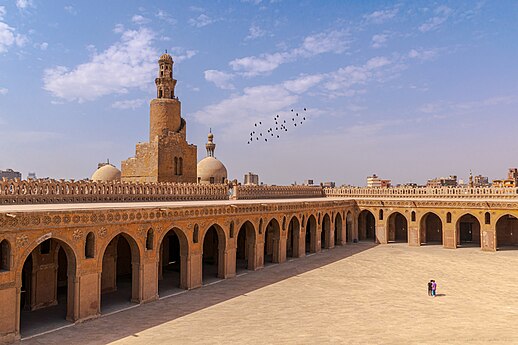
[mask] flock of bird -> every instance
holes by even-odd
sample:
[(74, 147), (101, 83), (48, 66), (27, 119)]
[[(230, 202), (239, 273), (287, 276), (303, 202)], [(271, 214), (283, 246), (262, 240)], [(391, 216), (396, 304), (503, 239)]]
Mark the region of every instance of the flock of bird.
[(283, 132), (288, 132), (288, 127), (294, 127), (301, 126), (306, 120), (306, 116), (307, 108), (303, 108), (303, 112), (300, 114), (293, 109), (289, 113), (291, 117), (284, 118), (277, 114), (273, 119), (274, 124), (268, 127), (265, 123), (264, 127), (261, 121), (254, 124), (254, 128), (250, 133), (250, 137), (248, 140), (247, 144), (251, 144), (255, 141), (257, 142), (261, 141), (268, 142), (268, 140), (278, 139), (282, 136)]

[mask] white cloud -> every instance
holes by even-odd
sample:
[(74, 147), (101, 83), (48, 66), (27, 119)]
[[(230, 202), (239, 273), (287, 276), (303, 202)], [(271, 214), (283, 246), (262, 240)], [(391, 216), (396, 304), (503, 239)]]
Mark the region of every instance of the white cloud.
[(0, 87), (0, 95), (6, 95), (8, 93), (8, 89), (6, 88), (4, 88)]
[(112, 104), (112, 108), (119, 109), (136, 109), (141, 107), (147, 102), (143, 99), (135, 99), (131, 100), (127, 100), (117, 101)]
[(287, 52), (282, 53), (263, 54), (258, 57), (252, 56), (236, 59), (230, 62), (229, 65), (234, 69), (232, 70), (243, 72), (243, 75), (249, 77), (268, 73), (276, 69), (280, 65), (293, 60), (294, 58), (294, 54)]
[(347, 47), (349, 43), (348, 33), (344, 31), (330, 31), (332, 32), (321, 33), (309, 36), (305, 38), (302, 46), (302, 50), (301, 55), (307, 55), (311, 56), (319, 54), (331, 52), (336, 53), (342, 53)]
[(33, 5), (32, 0), (16, 0), (16, 7), (22, 10), (27, 9), (25, 8), (33, 7)]
[(226, 89), (233, 89), (235, 88), (233, 84), (229, 81), (234, 77), (232, 74), (216, 70), (207, 70), (204, 72), (204, 76), (206, 80), (215, 84), (217, 88)]
[(249, 29), (249, 33), (245, 38), (245, 40), (251, 40), (262, 37), (266, 34), (266, 31), (261, 29), (260, 27), (254, 24), (252, 24)]
[(3, 18), (5, 15), (6, 14), (6, 10), (4, 6), (0, 6), (0, 20), (3, 20)]
[(173, 47), (170, 52), (173, 57), (174, 62), (177, 63), (187, 60), (193, 57), (197, 54), (197, 50), (191, 50), (185, 49), (181, 47)]
[(39, 48), (39, 49), (44, 51), (48, 49), (48, 44), (47, 42), (43, 42), (39, 44), (34, 45), (36, 46), (35, 47)]
[(131, 20), (132, 20), (132, 22), (138, 25), (140, 25), (144, 24), (149, 23), (150, 20), (148, 18), (144, 17), (141, 15), (134, 15)]
[(163, 10), (158, 10), (157, 14), (156, 12), (156, 17), (159, 19), (164, 21), (168, 23), (168, 24), (175, 25), (177, 22), (169, 13)]
[(215, 20), (211, 18), (207, 15), (202, 13), (196, 18), (192, 18), (188, 21), (190, 25), (199, 28), (206, 26), (213, 23)]
[(375, 23), (380, 24), (390, 19), (394, 18), (397, 14), (399, 10), (397, 8), (393, 8), (393, 9), (380, 10), (376, 11), (364, 16), (364, 17), (367, 21)]
[(206, 125), (228, 125), (226, 130), (230, 131), (237, 126), (246, 128), (253, 121), (269, 118), (278, 111), (285, 109), (298, 101), (299, 97), (290, 93), (283, 85), (263, 85), (254, 87), (245, 88), (242, 94), (232, 96), (216, 104), (209, 105), (194, 113), (194, 116), (197, 121)]
[(283, 83), (284, 87), (288, 90), (296, 94), (305, 93), (309, 89), (322, 81), (324, 77), (323, 75), (309, 75), (307, 76), (302, 76), (296, 79), (287, 81)]
[(15, 29), (4, 22), (0, 21), (0, 53), (6, 52), (11, 46), (15, 45), (20, 47), (25, 45), (28, 40), (26, 36), (22, 34), (15, 33)]
[(357, 92), (351, 89), (353, 85), (363, 85), (370, 81), (381, 77), (383, 73), (383, 68), (392, 64), (392, 63), (387, 57), (376, 57), (369, 60), (363, 65), (359, 66), (349, 65), (329, 74), (328, 75), (328, 80), (324, 85), (325, 89), (330, 92), (330, 95), (334, 97), (339, 96), (346, 96), (353, 95)]
[(142, 28), (138, 30), (128, 30), (123, 33), (120, 40), (99, 54), (94, 52), (89, 62), (81, 64), (72, 69), (62, 66), (46, 69), (43, 76), (44, 89), (50, 92), (53, 96), (71, 101), (77, 101), (81, 102), (95, 99), (110, 94), (120, 94), (127, 93), (128, 89), (144, 87), (150, 83), (150, 77), (156, 68), (156, 61), (157, 53), (152, 46), (155, 35), (150, 29)]
[(116, 24), (113, 30), (114, 33), (123, 33), (125, 30), (124, 25), (119, 23), (120, 24)]
[(68, 5), (64, 7), (64, 10), (70, 14), (72, 15), (76, 15), (77, 13), (76, 9), (72, 6), (70, 5)]
[(435, 16), (431, 18), (426, 22), (420, 26), (419, 25), (419, 30), (422, 32), (426, 32), (436, 30), (449, 18), (452, 12), (452, 11), (449, 7), (442, 5), (441, 5), (434, 10)]
[(290, 51), (266, 54), (262, 54), (258, 56), (250, 56), (233, 60), (229, 64), (234, 71), (242, 73), (245, 76), (250, 77), (269, 73), (276, 69), (282, 64), (293, 61), (301, 57), (311, 57), (319, 54), (328, 53), (341, 53), (348, 47), (349, 41), (347, 32), (343, 31), (330, 31), (332, 32), (321, 33), (309, 36), (305, 38), (301, 46)]
[(387, 34), (377, 34), (372, 36), (372, 42), (371, 46), (374, 48), (380, 48), (384, 46), (388, 39), (389, 35)]
[(435, 49), (426, 50), (422, 49), (413, 49), (409, 51), (408, 56), (408, 57), (412, 59), (427, 60), (431, 60), (435, 58), (438, 54), (438, 51)]

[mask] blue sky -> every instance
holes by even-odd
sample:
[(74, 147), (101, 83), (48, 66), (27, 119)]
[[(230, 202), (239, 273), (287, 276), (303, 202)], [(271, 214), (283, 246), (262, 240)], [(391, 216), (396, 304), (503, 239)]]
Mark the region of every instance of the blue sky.
[[(518, 1), (298, 1), (276, 0), (224, 1), (70, 1), (14, 0), (0, 2), (0, 169), (12, 168), (25, 174), (34, 170), (39, 177), (78, 178), (90, 177), (98, 162), (108, 159), (120, 168), (120, 161), (134, 155), (135, 143), (148, 140), (150, 99), (155, 96), (154, 80), (159, 56), (166, 48), (175, 59), (176, 94), (182, 102), (183, 117), (187, 120), (188, 141), (198, 145), (198, 160), (205, 157), (204, 143), (210, 127), (215, 135), (216, 157), (226, 164), (230, 178), (242, 179), (245, 172), (256, 172), (265, 183), (286, 184), (311, 179), (364, 186), (366, 176), (375, 173), (396, 183), (414, 182), (423, 183), (429, 178), (455, 174), (465, 179), (471, 170), (494, 179), (504, 177), (508, 167), (518, 166), (517, 114), (518, 98)], [(285, 133), (277, 140), (246, 145), (255, 122), (272, 123), (276, 114), (289, 119), (291, 108), (300, 111), (306, 106), (307, 121)]]

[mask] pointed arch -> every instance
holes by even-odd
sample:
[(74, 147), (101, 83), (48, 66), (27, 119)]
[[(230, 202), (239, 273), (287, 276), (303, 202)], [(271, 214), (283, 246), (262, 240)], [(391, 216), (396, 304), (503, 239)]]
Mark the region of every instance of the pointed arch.
[(225, 264), (226, 236), (225, 232), (219, 224), (215, 223), (205, 229), (202, 238), (202, 282), (206, 284), (211, 282), (214, 277), (225, 279)]
[(433, 212), (428, 212), (421, 216), (420, 223), (420, 240), (421, 244), (443, 244), (443, 226), (441, 218)]
[(278, 263), (282, 261), (283, 256), (281, 252), (282, 249), (280, 245), (281, 227), (278, 220), (276, 218), (272, 218), (267, 224), (265, 228), (264, 235), (264, 248), (263, 246), (264, 254), (263, 256), (264, 260), (264, 264), (268, 263)]
[(371, 211), (367, 210), (362, 210), (358, 216), (358, 241), (376, 241), (376, 220), (374, 215)]
[(398, 212), (393, 212), (388, 216), (388, 220), (386, 225), (387, 227), (388, 238), (388, 242), (408, 242), (408, 222), (406, 218), (402, 213)]
[(496, 250), (518, 250), (518, 215), (509, 213), (501, 216), (497, 219), (495, 227), (496, 231), (496, 245), (495, 243)]
[(305, 228), (305, 249), (306, 253), (313, 253), (317, 252), (317, 221), (315, 216), (311, 214), (311, 215), (308, 216)]
[(466, 213), (461, 216), (457, 220), (455, 228), (456, 238), (456, 245), (460, 247), (476, 246), (480, 247), (481, 241), (480, 242), (481, 230), (481, 223), (477, 217), (470, 213)]
[(340, 212), (337, 212), (335, 216), (334, 223), (334, 239), (335, 245), (341, 245), (344, 243), (343, 224), (342, 216)]
[(252, 222), (247, 220), (243, 223), (239, 229), (237, 234), (236, 255), (236, 272), (242, 269), (253, 270), (257, 269), (257, 258), (256, 251), (257, 237), (256, 230)]
[(320, 245), (320, 249), (327, 249), (331, 247), (331, 219), (329, 214), (325, 213), (322, 220), (321, 237)]

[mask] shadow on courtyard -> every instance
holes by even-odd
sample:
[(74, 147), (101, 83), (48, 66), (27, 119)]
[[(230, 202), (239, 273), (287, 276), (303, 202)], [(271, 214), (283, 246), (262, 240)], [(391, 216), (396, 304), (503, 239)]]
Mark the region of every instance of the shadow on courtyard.
[(267, 265), (264, 269), (257, 271), (238, 270), (238, 277), (231, 279), (227, 279), (176, 295), (115, 314), (89, 321), (29, 339), (23, 340), (23, 344), (41, 344), (58, 343), (67, 344), (71, 343), (80, 344), (106, 344), (130, 336), (138, 336), (137, 333), (234, 298), (275, 283), (322, 267), (372, 248), (377, 245), (371, 243), (361, 242), (356, 244), (340, 246), (301, 258), (290, 259), (285, 263)]

